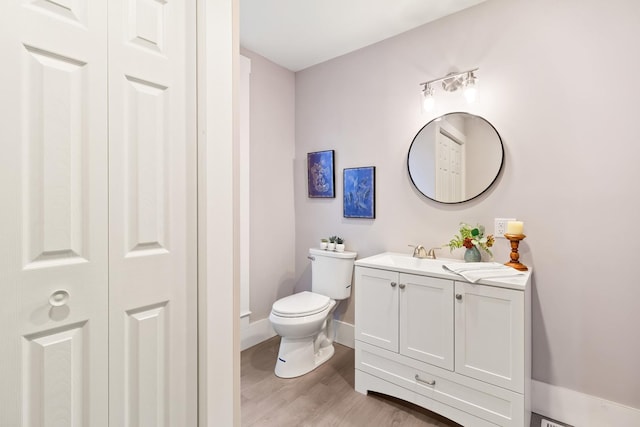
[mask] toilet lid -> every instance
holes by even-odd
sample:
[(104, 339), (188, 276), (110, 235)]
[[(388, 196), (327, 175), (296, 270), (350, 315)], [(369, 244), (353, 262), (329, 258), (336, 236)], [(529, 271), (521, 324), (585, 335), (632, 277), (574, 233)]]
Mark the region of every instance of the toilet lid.
[(277, 301), (273, 304), (272, 311), (276, 315), (284, 317), (297, 317), (313, 315), (326, 309), (330, 304), (330, 298), (326, 296), (306, 291), (305, 291), (288, 296)]

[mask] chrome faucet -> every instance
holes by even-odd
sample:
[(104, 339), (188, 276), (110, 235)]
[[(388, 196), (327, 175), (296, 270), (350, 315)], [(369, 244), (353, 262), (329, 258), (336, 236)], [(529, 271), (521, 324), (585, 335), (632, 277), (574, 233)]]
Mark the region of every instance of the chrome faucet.
[(438, 248), (431, 248), (427, 253), (427, 251), (424, 246), (420, 245), (415, 246), (413, 245), (409, 245), (409, 246), (414, 248), (414, 251), (412, 256), (417, 258), (424, 259), (424, 258), (431, 259), (436, 259), (435, 249), (440, 249)]

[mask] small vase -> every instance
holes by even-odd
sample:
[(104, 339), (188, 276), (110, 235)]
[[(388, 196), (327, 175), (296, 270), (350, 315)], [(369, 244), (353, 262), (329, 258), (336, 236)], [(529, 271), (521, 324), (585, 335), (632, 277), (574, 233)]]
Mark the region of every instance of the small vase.
[(335, 248), (336, 252), (344, 252), (345, 248), (345, 245), (343, 244), (339, 244), (337, 242)]
[(321, 240), (320, 244), (320, 248), (324, 250), (326, 250), (328, 245), (328, 242), (322, 242)]
[(466, 249), (465, 253), (464, 254), (464, 258), (465, 262), (480, 262), (481, 260), (481, 255), (477, 247), (473, 246), (472, 248)]
[(335, 245), (336, 246), (335, 242), (329, 242), (328, 245), (327, 250), (332, 251), (336, 250), (335, 249)]

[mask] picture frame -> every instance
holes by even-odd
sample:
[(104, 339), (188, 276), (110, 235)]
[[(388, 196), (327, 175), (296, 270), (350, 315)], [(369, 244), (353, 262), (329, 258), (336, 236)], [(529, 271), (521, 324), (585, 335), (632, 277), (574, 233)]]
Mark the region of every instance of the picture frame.
[(346, 218), (360, 218), (375, 219), (375, 166), (366, 166), (368, 167), (345, 168), (343, 171), (343, 216)]
[(325, 150), (327, 151), (312, 152), (307, 154), (308, 190), (308, 198), (335, 198), (335, 189), (334, 154), (334, 150)]

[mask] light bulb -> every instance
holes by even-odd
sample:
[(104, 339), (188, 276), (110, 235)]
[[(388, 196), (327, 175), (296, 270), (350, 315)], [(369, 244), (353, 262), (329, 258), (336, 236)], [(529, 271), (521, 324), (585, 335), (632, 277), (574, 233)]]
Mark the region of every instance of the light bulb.
[(464, 94), (467, 101), (470, 104), (474, 103), (476, 99), (477, 95), (477, 88), (473, 87), (469, 87), (465, 89)]
[(423, 108), (425, 112), (430, 112), (434, 110), (435, 104), (434, 89), (427, 85), (424, 90)]
[(466, 99), (469, 104), (474, 103), (477, 97), (477, 89), (476, 82), (477, 78), (474, 75), (472, 71), (466, 79), (464, 91), (464, 95)]

